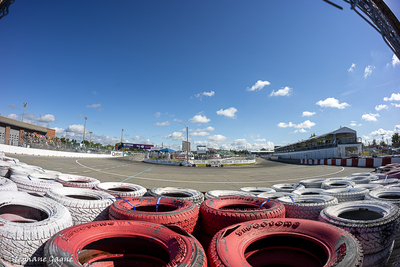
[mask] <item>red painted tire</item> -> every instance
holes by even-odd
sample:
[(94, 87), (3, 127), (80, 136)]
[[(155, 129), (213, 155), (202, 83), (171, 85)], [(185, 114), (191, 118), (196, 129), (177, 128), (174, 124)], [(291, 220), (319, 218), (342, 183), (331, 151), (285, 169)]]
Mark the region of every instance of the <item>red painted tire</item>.
[(142, 221), (99, 221), (74, 226), (61, 231), (52, 237), (46, 244), (44, 251), (44, 255), (47, 267), (60, 266), (68, 266), (72, 267), (81, 266), (176, 266), (198, 267), (207, 266), (207, 260), (203, 249), (198, 241), (191, 235), (187, 233), (181, 228), (173, 225), (169, 227)]
[(278, 201), (255, 197), (224, 196), (205, 200), (200, 207), (201, 229), (208, 235), (212, 236), (220, 230), (228, 226), (241, 222), (259, 219), (278, 218), (285, 218), (285, 209), (284, 204)]
[(57, 179), (55, 180), (60, 183), (65, 187), (70, 187), (87, 188), (91, 189), (95, 187), (96, 185), (100, 183), (100, 181), (94, 178), (77, 175), (67, 174), (59, 174)]
[(363, 258), (363, 252), (360, 244), (356, 238), (344, 230), (334, 226), (315, 221), (299, 219), (281, 218), (283, 219), (267, 219), (251, 221), (230, 226), (220, 231), (214, 236), (208, 249), (208, 259), (210, 267), (220, 267), (224, 266), (237, 267), (264, 266), (305, 266), (309, 267), (318, 266), (337, 266), (343, 267), (362, 266)]
[[(148, 197), (143, 197), (139, 198), (123, 198), (126, 200), (118, 200), (111, 205), (109, 211), (109, 216), (110, 220), (134, 220), (145, 221), (164, 225), (175, 224), (181, 226), (186, 231), (191, 234), (197, 230), (197, 223), (199, 215), (199, 210), (196, 204), (188, 200), (165, 197), (160, 198)], [(158, 210), (156, 213), (157, 203), (159, 201)], [(132, 205), (135, 205), (136, 210), (133, 209)]]

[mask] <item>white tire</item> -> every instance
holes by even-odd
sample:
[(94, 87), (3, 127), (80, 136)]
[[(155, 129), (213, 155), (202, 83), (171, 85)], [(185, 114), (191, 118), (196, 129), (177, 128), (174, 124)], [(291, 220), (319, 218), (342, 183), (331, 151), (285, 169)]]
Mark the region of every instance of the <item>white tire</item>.
[(0, 176), (7, 177), (9, 177), (9, 169), (11, 165), (11, 163), (9, 162), (5, 162), (7, 161), (0, 160)]
[(43, 266), (43, 261), (39, 262), (42, 258), (44, 245), (48, 239), (60, 231), (71, 226), (72, 222), (71, 216), (67, 209), (63, 206), (50, 199), (35, 197), (23, 192), (11, 192), (1, 192), (0, 197), (0, 257), (7, 262), (14, 264), (27, 266), (32, 265), (39, 265)]
[(354, 187), (355, 185), (355, 183), (344, 178), (340, 179), (328, 179), (322, 183), (321, 187), (322, 189), (345, 188)]
[(291, 193), (298, 195), (318, 195), (322, 194), (325, 190), (326, 189), (316, 188), (304, 188), (306, 189), (295, 190)]
[(317, 178), (315, 179), (308, 179), (302, 180), (301, 179), (300, 184), (302, 184), (307, 188), (321, 188), (321, 184), (327, 179), (323, 178)]
[(146, 193), (151, 196), (155, 197), (159, 197), (163, 196), (176, 198), (180, 199), (184, 199), (192, 202), (199, 206), (204, 200), (204, 194), (197, 190), (187, 188), (175, 187), (156, 187), (151, 189)]
[(66, 207), (70, 211), (74, 225), (80, 224), (88, 222), (104, 220), (108, 220), (109, 216), (109, 207), (116, 199), (111, 195), (105, 192), (90, 189), (78, 188), (71, 188), (66, 187), (62, 188), (55, 188), (48, 191), (45, 196), (52, 199)]
[(250, 196), (255, 197), (256, 195), (252, 193), (248, 192), (231, 190), (211, 190), (205, 193), (205, 200), (206, 200), (217, 197), (228, 196)]
[(383, 186), (378, 184), (374, 184), (368, 183), (370, 184), (357, 184), (353, 187), (356, 188), (365, 188), (371, 191), (378, 189), (383, 188)]
[(10, 180), (6, 178), (0, 177), (0, 191), (16, 191), (18, 190), (16, 184)]
[(294, 197), (298, 196), (297, 194), (286, 192), (276, 192), (272, 193), (263, 193), (258, 195), (257, 197), (261, 198), (272, 199), (277, 199), (281, 197), (285, 197), (287, 196)]
[(244, 192), (248, 192), (257, 195), (263, 193), (270, 193), (277, 192), (274, 189), (265, 187), (242, 187), (244, 188), (240, 188), (238, 191)]
[(368, 176), (350, 176), (346, 179), (349, 180), (355, 183), (356, 184), (367, 184), (371, 182), (371, 178)]
[(129, 183), (110, 182), (106, 182), (104, 183), (100, 183), (95, 186), (94, 189), (97, 190), (109, 193), (115, 197), (121, 198), (124, 197), (140, 197), (144, 195), (147, 191), (143, 186), (138, 185)]
[(277, 192), (285, 192), (290, 193), (294, 191), (295, 190), (300, 190), (305, 188), (305, 186), (300, 183), (299, 184), (291, 183), (285, 183), (281, 184), (276, 184), (270, 187), (273, 189)]
[(69, 174), (58, 174), (57, 177), (56, 181), (60, 183), (65, 187), (66, 187), (86, 188), (90, 189), (94, 188), (96, 185), (100, 183), (100, 181), (94, 178), (84, 176)]
[(339, 203), (346, 202), (362, 200), (364, 200), (365, 196), (369, 191), (369, 190), (365, 188), (361, 188), (351, 187), (349, 188), (337, 188), (327, 189), (322, 192), (322, 194), (327, 195), (329, 195), (337, 198)]
[(373, 184), (380, 184), (384, 186), (390, 185), (394, 185), (399, 183), (399, 179), (395, 178), (390, 178), (386, 179), (381, 179), (373, 181), (370, 182)]
[(45, 178), (43, 179), (38, 176), (34, 176), (28, 175), (24, 176), (18, 175), (11, 175), (10, 179), (17, 185), (18, 191), (20, 191), (32, 193), (37, 194), (42, 196), (50, 189), (55, 188), (59, 188), (63, 187), (63, 186), (52, 179), (47, 179)]

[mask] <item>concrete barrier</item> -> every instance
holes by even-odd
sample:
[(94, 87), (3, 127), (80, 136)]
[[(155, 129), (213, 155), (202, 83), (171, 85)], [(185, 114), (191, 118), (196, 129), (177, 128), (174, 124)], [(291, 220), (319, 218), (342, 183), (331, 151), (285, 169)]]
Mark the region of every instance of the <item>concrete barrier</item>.
[(313, 165), (330, 165), (354, 167), (376, 167), (383, 166), (387, 164), (398, 163), (400, 163), (400, 157), (386, 157), (384, 158), (363, 158), (341, 159), (304, 159), (300, 160), (300, 164)]

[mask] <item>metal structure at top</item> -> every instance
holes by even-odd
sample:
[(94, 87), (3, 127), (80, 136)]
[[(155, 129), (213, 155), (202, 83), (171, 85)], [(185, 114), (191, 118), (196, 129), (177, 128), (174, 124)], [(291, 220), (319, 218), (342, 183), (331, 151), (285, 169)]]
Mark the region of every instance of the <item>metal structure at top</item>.
[(13, 0), (0, 0), (0, 19), (8, 14), (8, 9), (10, 5), (15, 1)]

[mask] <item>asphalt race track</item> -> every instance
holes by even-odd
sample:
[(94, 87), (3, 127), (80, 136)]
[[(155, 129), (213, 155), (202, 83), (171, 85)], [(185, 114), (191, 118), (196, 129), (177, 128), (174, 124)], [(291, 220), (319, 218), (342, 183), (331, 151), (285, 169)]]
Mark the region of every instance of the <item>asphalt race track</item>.
[(133, 156), (109, 158), (63, 158), (10, 154), (6, 155), (15, 158), (30, 165), (40, 166), (45, 169), (58, 171), (64, 173), (74, 174), (96, 178), (102, 182), (127, 182), (143, 186), (148, 189), (155, 187), (162, 187), (167, 186), (191, 188), (204, 192), (211, 190), (224, 189), (236, 190), (242, 187), (270, 187), (275, 184), (284, 183), (297, 183), (303, 179), (340, 177), (347, 176), (353, 173), (360, 172), (369, 172), (374, 170), (374, 168), (353, 167), (348, 167), (324, 165), (304, 165), (290, 164), (267, 160), (258, 158), (256, 165), (236, 166), (225, 166), (222, 168), (214, 167), (210, 168), (202, 167), (187, 167), (171, 166), (152, 164), (142, 162), (142, 156)]

